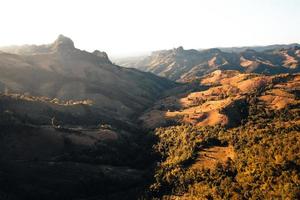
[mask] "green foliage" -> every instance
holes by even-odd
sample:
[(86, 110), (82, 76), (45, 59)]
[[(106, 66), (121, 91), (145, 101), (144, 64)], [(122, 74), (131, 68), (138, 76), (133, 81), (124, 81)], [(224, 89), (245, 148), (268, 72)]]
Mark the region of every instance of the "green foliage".
[[(187, 199), (300, 199), (300, 127), (299, 123), (300, 117), (299, 109), (290, 107), (282, 110), (276, 111), (268, 109), (254, 98), (249, 98), (249, 115), (247, 119), (243, 120), (243, 124), (237, 128), (225, 129), (221, 127), (195, 127), (184, 125), (157, 129), (156, 134), (159, 138), (159, 142), (155, 147), (156, 151), (161, 155), (162, 160), (157, 167), (154, 184), (152, 185), (151, 189), (156, 192), (154, 196), (163, 196), (168, 199), (174, 196), (181, 196)], [(213, 169), (195, 169), (191, 167), (195, 161), (195, 156), (199, 152), (206, 146), (222, 145), (227, 143), (233, 145), (235, 150), (236, 155), (234, 160), (230, 160), (224, 165), (219, 165)]]
[(157, 190), (163, 186), (173, 185), (175, 183), (180, 182), (178, 175), (184, 173), (183, 169), (186, 164), (192, 159), (194, 155), (195, 149), (199, 144), (202, 140), (198, 133), (193, 127), (189, 126), (175, 126), (168, 128), (160, 128), (156, 130), (156, 134), (159, 138), (159, 142), (155, 145), (155, 149), (162, 157), (164, 161), (159, 164), (159, 169), (155, 175), (156, 183), (152, 185), (152, 189)]

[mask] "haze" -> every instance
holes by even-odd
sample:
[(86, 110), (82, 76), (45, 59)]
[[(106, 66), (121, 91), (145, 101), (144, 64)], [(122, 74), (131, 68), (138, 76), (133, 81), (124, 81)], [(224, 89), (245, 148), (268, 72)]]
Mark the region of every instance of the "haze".
[(12, 0), (1, 2), (1, 10), (0, 15), (1, 29), (0, 46), (16, 44), (35, 44), (52, 43), (59, 33), (71, 37), (75, 42), (76, 47), (90, 51), (97, 49), (105, 51), (111, 56), (127, 56), (160, 49), (167, 49), (183, 45), (186, 48), (200, 48), (254, 45), (264, 45), (278, 43), (289, 43), (300, 42), (300, 1), (294, 0), (225, 0), (212, 0), (208, 1), (192, 0), (181, 1), (177, 0), (153, 0), (149, 1), (141, 0), (73, 1), (49, 0), (45, 1), (33, 0), (22, 1)]

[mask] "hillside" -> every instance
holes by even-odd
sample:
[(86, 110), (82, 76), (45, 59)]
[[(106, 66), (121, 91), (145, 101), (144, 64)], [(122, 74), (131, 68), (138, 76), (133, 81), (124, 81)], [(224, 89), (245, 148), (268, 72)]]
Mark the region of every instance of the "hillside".
[(285, 108), (287, 106), (298, 105), (300, 102), (296, 95), (300, 88), (299, 74), (290, 75), (286, 74), (270, 76), (255, 74), (243, 74), (236, 71), (222, 71), (218, 70), (198, 80), (200, 85), (209, 87), (200, 91), (173, 95), (159, 101), (150, 109), (139, 118), (147, 128), (153, 128), (176, 123), (184, 123), (191, 124), (195, 126), (210, 126), (221, 125), (229, 127), (238, 125), (248, 114), (247, 110), (249, 97), (253, 96), (258, 91), (264, 91), (257, 97), (261, 104), (271, 109), (278, 110)]
[(161, 100), (141, 116), (144, 127), (153, 130), (153, 134), (159, 138), (153, 149), (162, 157), (156, 168), (153, 184), (149, 188), (152, 196), (161, 199), (281, 199), (298, 199), (300, 195), (299, 185), (300, 181), (299, 172), (300, 161), (299, 156), (300, 134), (300, 112), (299, 108), (300, 74), (283, 74), (270, 76), (266, 75), (243, 73), (236, 71), (222, 71), (218, 70), (195, 81), (206, 88), (196, 88), (192, 91), (184, 90)]
[(21, 46), (10, 49), (10, 53), (1, 51), (0, 53), (0, 199), (29, 199), (33, 200), (46, 199), (84, 199), (88, 198), (107, 199), (135, 199), (143, 193), (149, 181), (148, 176), (154, 157), (151, 150), (152, 140), (148, 140), (136, 122), (137, 116), (155, 102), (165, 90), (177, 85), (166, 79), (134, 69), (128, 69), (112, 64), (106, 53), (97, 50), (92, 53), (77, 49), (70, 38), (60, 35), (52, 44), (37, 46)]
[(64, 36), (60, 35), (54, 43), (48, 45), (34, 46), (22, 46), (15, 49), (14, 53), (27, 52), (23, 54), (0, 53), (0, 92), (7, 91), (11, 93), (25, 93), (34, 96), (43, 96), (51, 98), (57, 98), (61, 100), (71, 100), (75, 101), (88, 100), (93, 101), (93, 106), (99, 110), (103, 116), (114, 116), (115, 118), (124, 120), (149, 106), (157, 98), (163, 90), (172, 86), (171, 82), (148, 73), (144, 73), (134, 69), (123, 68), (116, 65), (112, 64), (105, 52), (96, 51), (92, 53), (76, 49), (72, 40)]
[(144, 58), (127, 60), (118, 63), (127, 67), (133, 67), (144, 71), (151, 72), (155, 74), (175, 81), (186, 82), (210, 73), (217, 69), (224, 70), (237, 70), (241, 72), (267, 74), (292, 73), (300, 71), (299, 65), (300, 57), (300, 48), (298, 44), (293, 45), (277, 45), (269, 46), (265, 48), (243, 49), (239, 51), (231, 51), (227, 49), (222, 50), (215, 48), (216, 49), (198, 50), (186, 50), (181, 47), (169, 50), (165, 50), (153, 52), (150, 56)]

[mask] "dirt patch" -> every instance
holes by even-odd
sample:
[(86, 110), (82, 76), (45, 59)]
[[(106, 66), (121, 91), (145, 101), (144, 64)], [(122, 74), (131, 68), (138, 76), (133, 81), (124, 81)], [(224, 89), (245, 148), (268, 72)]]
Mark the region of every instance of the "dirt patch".
[(215, 146), (207, 148), (204, 149), (200, 151), (197, 157), (195, 163), (190, 167), (193, 169), (214, 169), (217, 165), (219, 163), (223, 165), (225, 165), (226, 161), (229, 159), (234, 160), (235, 156), (234, 147), (230, 145), (226, 147), (219, 146)]
[(213, 72), (205, 77), (201, 80), (201, 84), (206, 85), (217, 85), (221, 84), (221, 82), (225, 79), (231, 78), (236, 76), (240, 74), (240, 72), (231, 70), (224, 71), (226, 72), (219, 70), (217, 70)]
[(250, 91), (254, 91), (259, 89), (271, 83), (271, 77), (267, 77), (261, 76), (263, 77), (257, 77), (243, 81), (238, 84), (238, 87), (242, 93), (249, 93)]
[(268, 107), (275, 110), (279, 110), (284, 108), (289, 105), (295, 105), (299, 103), (300, 103), (300, 101), (295, 99), (297, 98), (292, 94), (282, 89), (273, 89), (268, 91), (267, 91), (265, 95), (261, 96), (259, 99), (265, 103)]

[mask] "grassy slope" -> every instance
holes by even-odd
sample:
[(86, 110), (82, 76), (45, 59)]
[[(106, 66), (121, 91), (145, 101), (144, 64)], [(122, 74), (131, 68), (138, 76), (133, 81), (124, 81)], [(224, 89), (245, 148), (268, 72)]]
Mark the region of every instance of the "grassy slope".
[[(262, 199), (279, 198), (296, 199), (300, 197), (299, 185), (300, 181), (299, 169), (300, 165), (299, 155), (300, 129), (299, 90), (298, 75), (282, 75), (271, 78), (273, 83), (255, 90), (246, 90), (245, 97), (247, 108), (247, 117), (233, 127), (223, 126), (219, 124), (212, 126), (195, 126), (191, 124), (164, 127), (156, 129), (155, 134), (160, 139), (154, 148), (161, 156), (161, 161), (158, 166), (155, 175), (156, 180), (150, 188), (154, 197), (169, 199)], [(233, 79), (237, 79), (236, 74), (234, 76), (217, 78), (214, 76), (205, 78), (201, 81), (211, 84), (223, 85), (229, 83), (234, 84)], [(284, 104), (278, 100), (264, 98), (270, 93), (283, 100)], [(243, 82), (257, 77), (258, 76), (251, 76), (239, 83), (240, 89), (250, 84), (243, 84)], [(292, 98), (293, 102), (287, 101), (283, 98)], [(189, 95), (190, 99), (196, 95)], [(200, 100), (197, 104), (204, 104)], [(251, 86), (256, 85), (251, 82)], [(246, 94), (251, 91), (251, 95)]]

